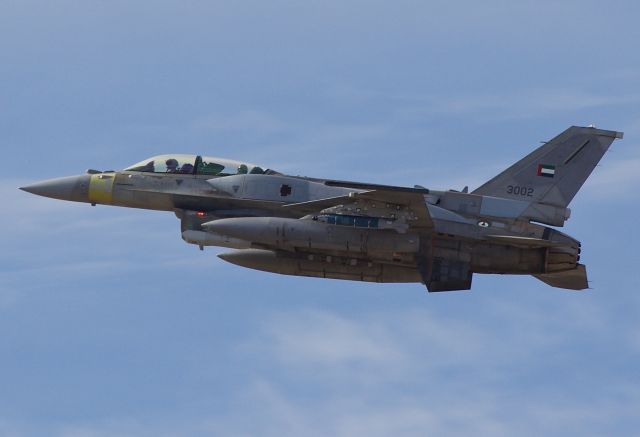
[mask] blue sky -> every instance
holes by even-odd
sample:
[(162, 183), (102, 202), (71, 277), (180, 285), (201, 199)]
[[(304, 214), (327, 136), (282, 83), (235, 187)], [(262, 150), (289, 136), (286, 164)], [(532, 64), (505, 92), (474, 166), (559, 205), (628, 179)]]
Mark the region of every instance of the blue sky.
[[(640, 312), (637, 223), (640, 176), (640, 105), (639, 5), (635, 2), (559, 1), (504, 2), (330, 1), (150, 2), (64, 1), (55, 2), (9, 1), (0, 2), (0, 146), (6, 161), (0, 182), (4, 207), (0, 222), (0, 435), (18, 436), (333, 435), (632, 435), (640, 428)], [(293, 174), (445, 189), (473, 188), (570, 125), (591, 125), (624, 132), (571, 205), (574, 214), (563, 230), (580, 239), (593, 289), (579, 294), (553, 289), (529, 277), (475, 276), (472, 292), (430, 294), (420, 284), (368, 284), (281, 276), (241, 269), (217, 259), (215, 248), (200, 252), (180, 239), (178, 222), (173, 214), (59, 202), (18, 191), (16, 187), (35, 180), (82, 173), (87, 168), (118, 169), (159, 153), (198, 153), (246, 160)]]

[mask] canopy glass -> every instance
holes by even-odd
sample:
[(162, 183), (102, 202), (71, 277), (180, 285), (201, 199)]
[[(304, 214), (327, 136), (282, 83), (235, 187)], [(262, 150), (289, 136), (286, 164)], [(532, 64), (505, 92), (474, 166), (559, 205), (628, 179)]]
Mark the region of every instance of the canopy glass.
[(199, 175), (226, 176), (240, 174), (275, 174), (279, 173), (272, 170), (265, 170), (261, 167), (254, 164), (220, 158), (202, 156), (196, 155), (175, 154), (171, 155), (160, 155), (149, 158), (126, 168), (125, 171), (147, 172), (154, 173), (195, 174)]

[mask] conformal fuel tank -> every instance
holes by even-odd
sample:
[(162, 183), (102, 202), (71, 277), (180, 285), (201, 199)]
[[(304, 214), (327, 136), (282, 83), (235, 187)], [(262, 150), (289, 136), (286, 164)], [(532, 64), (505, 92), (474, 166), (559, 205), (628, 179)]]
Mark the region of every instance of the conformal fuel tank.
[(373, 262), (345, 257), (304, 254), (293, 254), (285, 252), (254, 249), (248, 249), (225, 253), (217, 255), (222, 259), (236, 265), (257, 270), (287, 275), (373, 282), (390, 282), (394, 283), (421, 282), (421, 277), (417, 269), (403, 266)]

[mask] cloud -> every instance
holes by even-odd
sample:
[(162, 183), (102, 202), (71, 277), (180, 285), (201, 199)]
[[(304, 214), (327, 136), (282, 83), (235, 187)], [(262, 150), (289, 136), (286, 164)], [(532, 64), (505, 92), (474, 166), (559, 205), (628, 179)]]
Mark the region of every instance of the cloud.
[(504, 436), (521, 435), (525, 436), (578, 434), (585, 435), (601, 435), (612, 429), (623, 429), (614, 424), (633, 425), (636, 410), (640, 405), (637, 396), (622, 406), (609, 401), (579, 402), (572, 400), (560, 402), (554, 399), (523, 399), (513, 400), (506, 396), (500, 397), (487, 393), (479, 396), (472, 390), (451, 395), (435, 392), (436, 399), (416, 398), (409, 395), (401, 397), (382, 391), (378, 401), (363, 402), (356, 394), (338, 396), (312, 403), (290, 398), (279, 388), (265, 381), (257, 381), (241, 396), (242, 400), (232, 414), (209, 419), (201, 428), (215, 435), (308, 436), (326, 436), (348, 437), (355, 435), (380, 436), (413, 436), (434, 435), (457, 436), (480, 435)]
[[(485, 297), (468, 305), (457, 299), (454, 313), (437, 295), (429, 309), (393, 308), (363, 311), (359, 314), (316, 308), (292, 311), (271, 311), (253, 328), (246, 331), (244, 340), (226, 359), (233, 363), (251, 363), (248, 369), (234, 371), (237, 388), (203, 411), (198, 405), (194, 416), (178, 413), (147, 417), (111, 417), (107, 412), (97, 421), (70, 421), (48, 430), (51, 435), (63, 437), (142, 436), (212, 435), (229, 436), (367, 436), (476, 435), (514, 436), (621, 433), (638, 425), (637, 411), (640, 407), (640, 388), (626, 383), (625, 375), (600, 371), (605, 363), (581, 361), (575, 344), (610, 341), (612, 320), (617, 315), (584, 299), (550, 299), (506, 299)], [(624, 360), (632, 357), (628, 351), (633, 347), (637, 355), (637, 337), (621, 336), (613, 339)], [(38, 435), (38, 428), (0, 422), (0, 429), (12, 429), (15, 435)], [(211, 351), (213, 359), (220, 360), (220, 353)], [(468, 310), (483, 317), (471, 318)], [(627, 328), (617, 325), (615, 330)]]
[(603, 159), (602, 163), (597, 166), (594, 171), (585, 184), (582, 190), (589, 198), (602, 200), (617, 201), (623, 198), (632, 198), (638, 190), (636, 188), (640, 182), (640, 155), (638, 147), (631, 145), (618, 146), (627, 150), (621, 154), (625, 157), (621, 157), (618, 153), (607, 153)]
[(353, 378), (352, 370), (359, 369), (357, 378), (364, 381), (377, 378), (380, 370), (393, 368), (400, 372), (408, 366), (408, 358), (386, 325), (374, 322), (360, 323), (334, 314), (317, 311), (306, 311), (298, 316), (275, 316), (264, 328), (264, 338), (260, 338), (256, 344), (246, 347), (246, 350), (261, 349), (263, 344), (269, 346), (262, 352), (272, 356), (275, 360), (292, 369), (301, 369), (317, 375), (317, 371), (328, 372), (339, 378), (347, 374)]
[(312, 437), (330, 435), (339, 437), (356, 435), (379, 436), (397, 435), (401, 436), (438, 435), (463, 435), (471, 433), (494, 436), (501, 427), (500, 423), (480, 417), (479, 411), (485, 410), (486, 406), (476, 406), (472, 409), (453, 409), (447, 412), (443, 411), (447, 407), (436, 407), (425, 404), (421, 406), (415, 404), (409, 399), (390, 402), (383, 398), (371, 404), (364, 403), (355, 396), (346, 394), (321, 403), (312, 403), (290, 399), (281, 389), (264, 380), (259, 380), (252, 383), (248, 389), (240, 398), (242, 403), (246, 409), (245, 414), (236, 414), (211, 420), (206, 429), (217, 435), (306, 436)]
[[(217, 418), (212, 428), (224, 435), (560, 435), (558, 430), (590, 434), (609, 427), (612, 420), (627, 424), (635, 422), (635, 409), (640, 408), (640, 390), (626, 390), (623, 404), (617, 386), (621, 381), (611, 374), (595, 386), (598, 399), (583, 398), (569, 388), (590, 368), (576, 369), (575, 375), (564, 381), (561, 391), (553, 382), (553, 375), (539, 387), (519, 388), (520, 380), (538, 372), (557, 372), (568, 357), (575, 356), (575, 337), (585, 336), (603, 342), (611, 334), (609, 312), (583, 301), (564, 301), (551, 308), (541, 301), (538, 308), (498, 300), (482, 303), (476, 309), (489, 323), (467, 320), (464, 315), (437, 315), (427, 310), (395, 310), (348, 317), (333, 312), (309, 309), (295, 314), (273, 314), (259, 334), (238, 350), (254, 362), (269, 361), (269, 371), (259, 373), (235, 401), (237, 414)], [(287, 388), (299, 383), (316, 389), (310, 400)], [(633, 336), (616, 340), (622, 349), (637, 341)]]
[[(558, 347), (558, 337), (547, 334), (561, 328), (565, 333), (588, 330), (597, 331), (604, 323), (601, 311), (590, 305), (568, 303), (556, 310), (547, 310), (545, 314), (524, 312), (521, 306), (497, 301), (483, 309), (501, 323), (508, 323), (513, 329), (498, 336), (501, 341), (496, 341), (496, 325), (480, 326), (459, 317), (438, 316), (427, 310), (419, 310), (374, 314), (354, 319), (316, 310), (304, 311), (295, 315), (274, 315), (264, 327), (263, 334), (255, 342), (245, 346), (245, 350), (258, 350), (292, 369), (300, 369), (317, 375), (323, 372), (334, 374), (350, 374), (349, 378), (360, 379), (367, 384), (401, 380), (419, 373), (437, 373), (445, 369), (461, 369), (472, 363), (487, 370), (491, 378), (491, 368), (531, 359), (532, 349), (543, 350)], [(351, 374), (357, 368), (360, 375)]]

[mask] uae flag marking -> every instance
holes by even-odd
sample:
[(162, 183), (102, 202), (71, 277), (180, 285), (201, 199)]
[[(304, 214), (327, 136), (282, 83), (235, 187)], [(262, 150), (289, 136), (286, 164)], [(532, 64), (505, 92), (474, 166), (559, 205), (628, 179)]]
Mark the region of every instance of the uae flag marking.
[(553, 178), (555, 174), (555, 166), (551, 165), (539, 164), (538, 166), (537, 175), (540, 176), (549, 177)]

